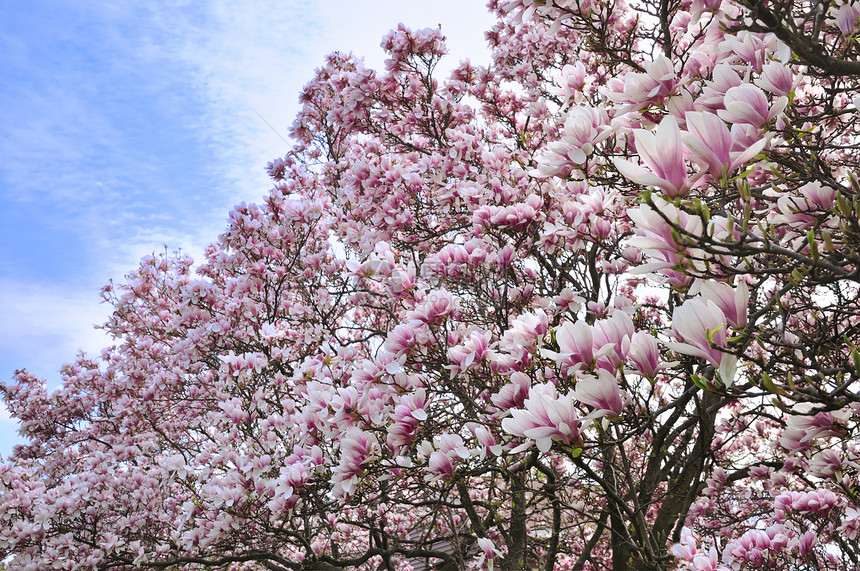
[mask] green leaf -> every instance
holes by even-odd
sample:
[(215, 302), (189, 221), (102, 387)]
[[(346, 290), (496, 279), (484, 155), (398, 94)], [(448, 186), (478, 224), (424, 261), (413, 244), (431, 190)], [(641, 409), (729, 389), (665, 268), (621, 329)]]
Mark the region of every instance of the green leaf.
[(711, 391), (706, 382), (704, 378), (697, 374), (694, 373), (691, 375), (691, 379), (695, 385), (704, 391), (711, 392)]
[(811, 255), (814, 261), (816, 261), (819, 259), (819, 255), (817, 245), (815, 239), (814, 233), (811, 228), (807, 233), (807, 239), (810, 249)]
[(761, 371), (762, 385), (765, 389), (774, 394), (782, 396), (790, 396), (788, 392), (776, 385), (765, 371)]

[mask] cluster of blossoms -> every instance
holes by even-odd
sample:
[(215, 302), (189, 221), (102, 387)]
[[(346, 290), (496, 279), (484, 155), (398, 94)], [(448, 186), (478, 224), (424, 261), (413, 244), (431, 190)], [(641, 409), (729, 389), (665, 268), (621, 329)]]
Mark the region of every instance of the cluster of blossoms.
[(434, 74), (446, 48), (440, 31), (396, 28), (382, 40), (389, 59), (378, 73), (351, 55), (331, 54), (302, 93), (292, 152), (267, 166), (274, 185), (259, 205), (239, 204), (197, 270), (186, 256), (148, 256), (123, 284), (104, 289), (115, 310), (106, 325), (116, 345), (64, 367), (58, 391), (23, 371), (0, 389), (27, 442), (0, 465), (0, 557), (3, 569), (427, 569), (835, 569), (854, 569), (860, 560), (860, 307), (860, 155), (856, 133), (860, 132), (860, 3), (841, 0), (817, 7), (763, 0), (602, 1), (598, 0), (494, 0), (490, 66), (461, 63), (444, 79)]

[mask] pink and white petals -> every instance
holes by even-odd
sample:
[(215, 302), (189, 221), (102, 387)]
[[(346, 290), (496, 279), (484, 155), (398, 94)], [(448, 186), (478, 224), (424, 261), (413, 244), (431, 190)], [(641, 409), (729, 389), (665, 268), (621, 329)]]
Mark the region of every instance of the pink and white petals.
[(737, 368), (737, 356), (728, 352), (727, 335), (727, 321), (725, 315), (715, 302), (694, 297), (673, 311), (672, 322), (672, 329), (679, 342), (666, 342), (666, 345), (677, 352), (705, 359), (716, 369), (723, 383), (728, 387), (733, 383)]
[(621, 174), (630, 180), (639, 184), (661, 188), (667, 197), (671, 198), (684, 196), (689, 192), (692, 182), (688, 177), (687, 169), (684, 159), (684, 153), (679, 126), (675, 118), (671, 116), (665, 116), (654, 133), (643, 129), (634, 129), (633, 133), (637, 152), (642, 161), (649, 167), (650, 171), (625, 159), (615, 159), (615, 166)]
[(625, 406), (624, 395), (620, 389), (618, 380), (615, 375), (604, 369), (600, 369), (593, 375), (585, 375), (578, 379), (571, 395), (580, 402), (595, 409), (588, 416), (592, 418), (597, 418), (605, 416), (616, 417), (620, 416)]
[(569, 445), (580, 436), (580, 418), (577, 412), (575, 403), (571, 395), (559, 395), (555, 387), (548, 382), (532, 387), (522, 409), (511, 409), (511, 418), (507, 418), (502, 421), (503, 430), (513, 436), (526, 439), (525, 443), (513, 449), (512, 453), (525, 450), (534, 445), (542, 452), (549, 451), (554, 441)]

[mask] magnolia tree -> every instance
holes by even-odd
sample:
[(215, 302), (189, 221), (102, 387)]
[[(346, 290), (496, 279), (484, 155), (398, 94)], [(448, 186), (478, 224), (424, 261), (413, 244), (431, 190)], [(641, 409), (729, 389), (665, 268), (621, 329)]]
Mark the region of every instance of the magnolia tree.
[(292, 152), (267, 167), (275, 185), (260, 205), (239, 205), (198, 269), (184, 256), (150, 256), (120, 285), (104, 288), (116, 310), (105, 326), (117, 344), (65, 367), (58, 391), (23, 371), (1, 389), (26, 441), (0, 468), (0, 567), (8, 569), (465, 569), (856, 569), (860, 563), (860, 303), (860, 187), (854, 174), (860, 171), (860, 2), (516, 0), (489, 4), (499, 21), (487, 35), (493, 54), (488, 68), (463, 62), (446, 78), (433, 74), (446, 49), (440, 31), (395, 29), (382, 40), (389, 57), (379, 73), (352, 56), (332, 54), (303, 91)]

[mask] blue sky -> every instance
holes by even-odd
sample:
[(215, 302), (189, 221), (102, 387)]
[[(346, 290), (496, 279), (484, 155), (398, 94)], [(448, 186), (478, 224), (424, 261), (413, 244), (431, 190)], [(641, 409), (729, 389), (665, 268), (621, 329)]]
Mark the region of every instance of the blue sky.
[[(258, 113), (284, 136), (296, 113), (298, 92), (330, 51), (349, 51), (365, 57), (367, 64), (381, 70), (384, 57), (379, 43), (383, 35), (401, 21), (412, 28), (441, 26), (449, 41), (448, 68), (467, 57), (480, 64), (489, 60), (482, 33), (493, 23), (481, 0), (246, 0), (165, 0), (144, 3), (128, 0), (42, 0), (34, 3), (0, 0), (0, 265), (0, 379), (8, 382), (14, 369), (25, 368), (57, 385), (61, 364), (72, 360), (79, 349), (95, 354), (111, 341), (92, 326), (105, 320), (110, 308), (100, 302), (99, 289), (112, 278), (118, 281), (147, 253), (180, 249), (199, 259), (204, 247), (225, 228), (227, 211), (235, 204), (260, 200), (270, 185), (263, 169), (268, 161), (287, 152), (289, 146), (260, 119)], [(0, 409), (0, 454), (7, 454), (17, 436), (5, 410)]]

